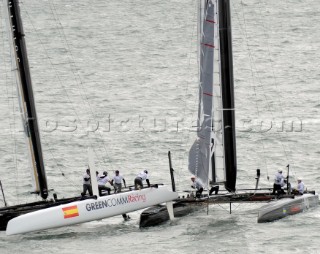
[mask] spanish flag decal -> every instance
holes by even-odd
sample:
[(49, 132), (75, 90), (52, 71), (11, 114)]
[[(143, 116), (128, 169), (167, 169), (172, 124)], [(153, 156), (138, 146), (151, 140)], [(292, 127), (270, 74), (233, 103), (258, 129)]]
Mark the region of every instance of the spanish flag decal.
[(65, 218), (70, 218), (79, 216), (79, 214), (77, 205), (73, 206), (71, 206), (63, 208), (62, 209), (62, 210), (64, 214), (64, 218), (67, 219)]

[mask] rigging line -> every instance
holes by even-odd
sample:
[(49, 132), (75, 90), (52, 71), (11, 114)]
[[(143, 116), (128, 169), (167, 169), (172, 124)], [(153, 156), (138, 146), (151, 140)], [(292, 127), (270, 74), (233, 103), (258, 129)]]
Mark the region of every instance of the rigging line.
[[(199, 2), (195, 9), (193, 21), (194, 20), (196, 15), (197, 17), (194, 27), (196, 26), (197, 26), (196, 32), (197, 36), (196, 42), (200, 41), (199, 40), (198, 36), (201, 37), (200, 33), (200, 29), (198, 24), (200, 12), (198, 13), (199, 5), (201, 4), (201, 0), (199, 0)], [(187, 104), (187, 93), (189, 88), (190, 82), (189, 80), (185, 92), (185, 98), (186, 96), (183, 114), (183, 118), (184, 118), (186, 114)], [(202, 87), (199, 81), (200, 70), (197, 66), (197, 81), (196, 81), (198, 89), (197, 88), (198, 93), (196, 94), (200, 94), (199, 90)], [(199, 47), (197, 42), (197, 53), (196, 52), (197, 65), (198, 67), (200, 62), (199, 55), (200, 50), (198, 47)], [(193, 109), (199, 108), (199, 104), (202, 102), (198, 100), (198, 98), (194, 100), (194, 104)], [(188, 73), (191, 73), (191, 63), (190, 65), (191, 59), (191, 54), (189, 54), (188, 65), (188, 69), (189, 69)], [(191, 122), (191, 125), (194, 121), (192, 119), (198, 119), (198, 115), (196, 118), (195, 115), (197, 111), (193, 111), (191, 117), (192, 117)], [(187, 145), (190, 139), (190, 135), (187, 135), (187, 137), (184, 141), (185, 146)], [(193, 44), (192, 38), (190, 42), (190, 48), (189, 52), (191, 52), (192, 44)], [(185, 161), (186, 153), (183, 154), (183, 159), (182, 163), (186, 162)], [(194, 35), (193, 31), (196, 31), (193, 27), (191, 36), (193, 39)], [(181, 143), (183, 143), (182, 140), (183, 137), (181, 137)], [(192, 130), (194, 126), (191, 126)]]
[[(57, 74), (56, 69), (53, 68), (53, 64), (50, 58), (47, 54), (47, 52), (45, 49), (45, 47), (42, 41), (37, 34), (38, 40), (39, 40), (41, 45), (44, 50), (45, 54), (47, 55), (47, 59), (49, 62), (51, 67), (56, 75), (56, 76), (59, 81), (60, 86), (63, 88), (68, 99), (72, 109), (74, 112), (74, 113), (79, 121), (81, 127), (83, 128), (82, 122), (71, 100), (66, 88), (62, 85), (62, 81), (59, 75)], [(25, 13), (26, 13), (32, 26), (35, 31), (37, 31), (37, 30), (34, 25), (28, 11), (25, 7), (24, 5), (23, 5)], [(92, 148), (93, 146), (93, 144), (89, 138), (88, 139), (89, 143)], [(101, 157), (96, 154), (99, 159)]]
[[(285, 147), (283, 141), (282, 143), (282, 138), (280, 134), (277, 131), (276, 133), (279, 137), (283, 151), (288, 162), (288, 160), (289, 160), (287, 151)], [(272, 116), (275, 121), (275, 118), (271, 109), (271, 104), (267, 98), (265, 94), (267, 93), (263, 93), (264, 96), (267, 103), (267, 106), (269, 111), (272, 115)], [(263, 88), (261, 80), (258, 74), (258, 72), (256, 69), (257, 78), (259, 82), (261, 89), (264, 89), (264, 86)], [(252, 64), (253, 58), (251, 54), (250, 55), (250, 61), (251, 67), (252, 69)], [(244, 12), (243, 10), (243, 15), (244, 23), (246, 24), (246, 21)], [(283, 118), (283, 114), (281, 106), (280, 108), (281, 112), (280, 112)], [(247, 33), (246, 36), (247, 41), (248, 41), (247, 37)], [(248, 49), (250, 53), (250, 49), (248, 47)], [(247, 46), (249, 47), (248, 43)], [(255, 90), (254, 90), (255, 92), (257, 91)], [(286, 133), (285, 133), (286, 135), (288, 134)], [(244, 26), (246, 27), (246, 25)], [(243, 6), (242, 7), (243, 9)], [(255, 94), (256, 96), (256, 93)]]
[[(76, 84), (81, 86), (82, 90), (86, 90), (84, 86), (83, 87), (83, 82), (80, 75), (75, 73), (74, 69), (76, 69), (75, 61), (70, 49), (70, 47), (61, 22), (57, 13), (57, 8), (56, 10), (55, 6), (54, 3), (50, 4), (50, 9), (55, 19), (59, 24), (58, 31), (59, 31), (67, 46), (69, 55), (73, 61), (69, 61), (69, 63), (72, 68), (72, 72), (75, 78), (78, 78), (79, 82), (80, 83), (76, 83)], [(84, 95), (85, 96), (85, 100), (83, 100), (87, 103), (91, 113), (95, 121), (98, 122), (91, 105), (89, 101), (89, 99), (86, 94), (81, 93), (81, 89), (79, 89), (82, 100)], [(98, 132), (99, 135), (101, 139), (103, 148), (105, 152), (106, 156), (110, 158), (109, 154), (106, 148), (105, 143), (102, 136), (100, 132)], [(107, 162), (105, 157), (103, 156), (102, 155), (102, 159), (107, 166), (109, 162)], [(112, 167), (110, 160), (109, 163)]]
[[(51, 3), (50, 1), (50, 10), (51, 10), (55, 20), (59, 23), (58, 31), (59, 31), (67, 46), (69, 55), (71, 57), (72, 61), (68, 61), (71, 67), (72, 72), (75, 78), (78, 78), (79, 81), (75, 83), (81, 86), (82, 90), (86, 91), (86, 90), (83, 85), (83, 82), (80, 75), (75, 73), (74, 68), (75, 70), (75, 61), (70, 49), (70, 47), (65, 34), (62, 24), (57, 14), (57, 11), (53, 2)], [(79, 91), (81, 97), (83, 101), (87, 103), (91, 113), (95, 121), (98, 122), (96, 116), (93, 111), (89, 99), (86, 94), (83, 95), (80, 88)], [(97, 133), (99, 133), (106, 156), (109, 157), (104, 141), (100, 132)], [(105, 161), (105, 156), (101, 158)], [(84, 95), (85, 99), (84, 101), (83, 97)]]
[(72, 183), (73, 187), (77, 187), (78, 189), (78, 185), (76, 185), (74, 180), (71, 178), (66, 175), (68, 174), (65, 174), (59, 165), (58, 161), (55, 157), (52, 151), (52, 149), (50, 145), (47, 141), (45, 136), (43, 136), (44, 141), (46, 144), (47, 149), (48, 147), (49, 152), (51, 155), (60, 172), (61, 172), (61, 175), (67, 180), (68, 180), (69, 183)]
[[(5, 86), (7, 97), (7, 104), (9, 112), (10, 112), (12, 108), (11, 107), (9, 97), (9, 89), (8, 85), (9, 81), (8, 75), (7, 62), (8, 62), (4, 52), (8, 52), (7, 51), (4, 44), (5, 38), (9, 43), (9, 37), (8, 39), (5, 35), (6, 33), (7, 37), (9, 33), (7, 29), (8, 29), (8, 21), (4, 24), (2, 23), (3, 19), (2, 18), (0, 22), (0, 26), (5, 29), (3, 29), (1, 35), (2, 35), (1, 39), (2, 38), (1, 42), (3, 57), (0, 58), (3, 59), (3, 63), (2, 65), (4, 73), (5, 78), (4, 79)], [(10, 134), (13, 138), (13, 134), (14, 134), (12, 131), (11, 123), (9, 120), (9, 124)], [(2, 8), (0, 12), (5, 12), (4, 11)], [(2, 14), (1, 16), (5, 16), (4, 15), (3, 13)], [(10, 49), (9, 52), (10, 54)], [(13, 160), (14, 162), (14, 159)]]
[[(263, 13), (261, 9), (261, 2), (260, 0), (258, 6), (260, 13), (260, 14), (259, 18), (261, 19), (261, 23), (263, 28), (264, 36), (265, 34), (267, 48), (268, 52), (270, 67), (272, 71), (273, 82), (276, 88), (277, 89), (281, 91), (282, 90), (278, 88), (277, 81), (274, 69), (272, 64), (271, 63), (271, 52), (269, 42), (269, 37), (267, 33), (266, 32), (266, 28), (262, 19), (263, 15)], [(276, 98), (278, 98), (278, 102), (280, 106), (281, 114), (282, 118), (284, 119), (283, 107), (282, 100), (279, 99), (279, 97)], [(289, 139), (288, 134), (289, 133), (285, 132), (287, 139)], [(288, 143), (289, 150), (291, 153), (292, 151), (289, 146), (289, 144)], [(293, 163), (292, 157), (291, 160)], [(281, 97), (281, 93), (279, 93), (280, 95)], [(289, 156), (291, 155), (289, 152)]]
[[(88, 102), (88, 104), (92, 113), (94, 115), (90, 103)], [(81, 85), (82, 85), (82, 82), (81, 82)], [(82, 80), (80, 79), (80, 81)], [(54, 8), (54, 5), (53, 8)], [(136, 79), (136, 76), (135, 79)], [(107, 150), (106, 153), (107, 153)], [(71, 56), (72, 56), (72, 55)], [(80, 78), (80, 77), (79, 77)], [(100, 134), (100, 133), (99, 134)], [(105, 147), (104, 147), (105, 148)], [(105, 150), (106, 150), (106, 149)]]
[(240, 204), (237, 204), (237, 205), (234, 203), (232, 203), (233, 207), (232, 208), (232, 213), (236, 213), (234, 212), (237, 211), (240, 206)]
[[(46, 48), (45, 47), (42, 41), (37, 34), (36, 34), (41, 44), (44, 51), (47, 56), (47, 60), (49, 60), (50, 64), (50, 66), (54, 71), (61, 87), (62, 87), (66, 95), (68, 100), (72, 107), (72, 109), (76, 117), (79, 121), (81, 127), (83, 127), (82, 122), (71, 100), (66, 88), (62, 85), (62, 82), (60, 77), (57, 73), (56, 69), (53, 68), (53, 64), (50, 58), (47, 54)], [(24, 8), (27, 15), (34, 30), (37, 31), (37, 30), (34, 25), (28, 11), (25, 6), (25, 8)], [(102, 157), (104, 161), (104, 157), (99, 155), (96, 152), (96, 156), (99, 158), (101, 158)], [(88, 137), (89, 144), (90, 142), (91, 147), (93, 147), (93, 145), (90, 139)], [(60, 24), (61, 26), (61, 22), (59, 22)], [(69, 64), (71, 65), (70, 61)], [(97, 122), (96, 119), (95, 121)], [(70, 52), (70, 49), (69, 50)], [(95, 132), (94, 133), (95, 135)]]
[(223, 210), (228, 211), (229, 214), (229, 209), (224, 208), (220, 203), (219, 203), (214, 204), (218, 206)]
[[(285, 153), (287, 160), (288, 161), (289, 161), (290, 151), (291, 151), (289, 146), (289, 150), (288, 154), (287, 151), (284, 144), (283, 144), (281, 135), (277, 132), (276, 135), (277, 133), (280, 139), (281, 143), (281, 144)], [(265, 28), (263, 25), (265, 35), (267, 39), (267, 45), (268, 47), (269, 59), (271, 63), (271, 56), (270, 49), (268, 41), (268, 38), (265, 32)], [(275, 83), (276, 89), (280, 90), (279, 89), (276, 83), (276, 79), (275, 77), (274, 70), (271, 65), (272, 72), (274, 80), (274, 85)], [(279, 103), (280, 107), (280, 112), (283, 119), (284, 117), (283, 112), (283, 108), (280, 99)], [(270, 107), (269, 111), (272, 112), (271, 109), (270, 104), (268, 104), (269, 109)], [(286, 131), (285, 134), (285, 135), (288, 140), (288, 135)], [(260, 11), (260, 12), (262, 16), (261, 9)], [(261, 87), (262, 89), (264, 88), (262, 87)], [(281, 97), (281, 92), (280, 95)], [(273, 114), (272, 115), (274, 118)]]
[[(234, 202), (230, 202), (232, 205), (232, 213), (234, 213), (234, 211), (237, 211), (241, 204), (237, 204), (237, 206)], [(215, 205), (217, 205), (222, 209), (226, 211), (228, 211), (229, 214), (230, 210), (225, 208), (224, 207), (224, 206), (218, 203)], [(225, 203), (225, 205), (229, 204), (230, 203)]]
[[(241, 30), (244, 31), (245, 36), (244, 41), (247, 42), (246, 44), (249, 54), (250, 63), (252, 79), (254, 79), (252, 68), (251, 53), (248, 43), (248, 37), (246, 31), (246, 23), (244, 18), (244, 29), (241, 25), (241, 21), (239, 15), (238, 11), (237, 13), (237, 9), (235, 6), (234, 2), (232, 2), (234, 11), (238, 20), (238, 23)], [(260, 141), (258, 142), (262, 145), (262, 149), (264, 154), (266, 153), (265, 149), (265, 145), (263, 141), (263, 135), (260, 131), (259, 133), (261, 137)], [(267, 178), (269, 178), (268, 167), (266, 156), (263, 156), (263, 158), (265, 166), (267, 173)], [(257, 100), (253, 100), (255, 101), (255, 105), (258, 116), (260, 116), (260, 113), (258, 105)], [(252, 82), (250, 82), (250, 86), (251, 86), (254, 92), (255, 98), (257, 98), (257, 96), (255, 86), (253, 86)], [(243, 6), (243, 3), (242, 0), (241, 1), (240, 5)], [(243, 7), (242, 8), (242, 14), (243, 12)]]
[[(93, 114), (92, 108), (88, 100), (87, 104), (88, 103), (90, 109), (93, 116), (95, 117), (94, 112)], [(63, 37), (64, 37), (67, 44), (68, 46), (68, 44), (67, 40), (63, 31), (63, 28), (62, 31)], [(80, 76), (79, 75), (80, 84), (82, 85), (83, 83), (81, 80)], [(108, 155), (107, 151), (104, 145), (105, 153)], [(57, 18), (56, 17), (56, 21), (57, 19), (60, 23), (59, 18)], [(73, 58), (73, 57), (71, 53), (70, 53), (72, 60)], [(55, 7), (53, 5), (53, 7), (55, 10), (56, 11)], [(134, 76), (137, 81), (136, 75)], [(54, 13), (53, 9), (52, 12)], [(71, 52), (70, 49), (69, 52)], [(87, 100), (89, 99), (87, 98), (86, 98)], [(100, 132), (99, 134), (101, 135)], [(107, 164), (106, 162), (105, 164)], [(62, 25), (61, 26), (62, 28)], [(74, 61), (73, 62), (74, 64)]]
[[(16, 175), (19, 175), (18, 165), (17, 158), (16, 153), (17, 155), (17, 141), (15, 133), (16, 124), (15, 123), (15, 115), (14, 113), (15, 111), (14, 94), (17, 95), (17, 91), (14, 93), (14, 82), (13, 81), (17, 82), (16, 78), (13, 72), (13, 62), (12, 62), (14, 58), (11, 45), (10, 44), (10, 36), (11, 32), (9, 28), (10, 26), (8, 18), (9, 18), (8, 10), (4, 10), (7, 8), (7, 3), (3, 0), (3, 12), (5, 12), (4, 17), (6, 17), (4, 26), (3, 39), (6, 37), (6, 41), (8, 42), (9, 46), (9, 53), (11, 61), (10, 60), (11, 72), (10, 70), (11, 76), (11, 82), (12, 106), (12, 117), (13, 125), (12, 127), (10, 122), (9, 124), (10, 128), (10, 133), (13, 140), (13, 152), (12, 157)], [(7, 62), (3, 65), (4, 67), (5, 75), (5, 79), (4, 81), (6, 85), (7, 98), (9, 113), (10, 111), (9, 88), (8, 85), (9, 81), (8, 76)], [(19, 198), (18, 191), (19, 186), (17, 181), (15, 181), (15, 185), (16, 197), (18, 198), (18, 202), (19, 202)], [(5, 52), (5, 47), (3, 42), (3, 52)], [(5, 33), (8, 36), (4, 36)], [(2, 59), (6, 59), (5, 57)], [(17, 89), (17, 85), (16, 83), (16, 87)], [(2, 22), (1, 25), (3, 26)]]
[[(185, 153), (186, 147), (190, 139), (190, 135), (187, 135), (186, 139), (182, 134), (181, 137), (180, 141), (182, 153), (182, 157), (180, 160), (180, 170), (182, 170), (186, 159), (186, 151)], [(192, 38), (194, 37), (194, 33), (193, 32), (197, 23), (196, 21), (192, 30), (191, 38), (189, 47), (188, 60), (187, 58), (188, 63), (187, 67), (188, 71), (188, 73), (191, 73), (191, 54), (190, 54), (193, 43)], [(183, 109), (183, 113), (182, 116), (184, 120), (186, 116), (187, 102), (187, 94), (189, 89), (190, 81), (188, 81), (187, 83), (186, 81), (185, 93), (185, 97)], [(195, 8), (193, 19), (194, 21), (196, 14), (197, 16), (197, 9), (198, 8)], [(195, 6), (197, 7), (197, 2), (192, 0), (191, 2), (195, 3)], [(194, 108), (196, 108), (195, 105), (197, 104), (196, 100), (195, 103)], [(194, 115), (194, 111), (192, 114), (192, 119)], [(180, 181), (180, 178), (177, 180)], [(187, 130), (188, 132), (188, 127)], [(184, 147), (183, 145), (184, 143)]]
[[(249, 46), (248, 42), (248, 38), (247, 34), (246, 29), (245, 30), (246, 45), (249, 53), (250, 64), (252, 71), (252, 77), (254, 78), (253, 74), (253, 70), (254, 68), (257, 76), (258, 82), (260, 85), (261, 89), (264, 89), (262, 85), (262, 83), (257, 70), (255, 68), (253, 64), (253, 59)], [(271, 109), (270, 103), (266, 96), (266, 93), (263, 93), (262, 95), (265, 99), (267, 103), (267, 107), (272, 116), (273, 120), (275, 119), (273, 112)], [(287, 160), (288, 162), (288, 155), (283, 143), (281, 135), (277, 132), (275, 133), (278, 135), (281, 142), (282, 149), (284, 153)], [(244, 23), (245, 28), (246, 28), (246, 21), (244, 12), (243, 7), (243, 1), (241, 0), (241, 6), (242, 10)], [(254, 88), (254, 92), (256, 96), (256, 91)]]

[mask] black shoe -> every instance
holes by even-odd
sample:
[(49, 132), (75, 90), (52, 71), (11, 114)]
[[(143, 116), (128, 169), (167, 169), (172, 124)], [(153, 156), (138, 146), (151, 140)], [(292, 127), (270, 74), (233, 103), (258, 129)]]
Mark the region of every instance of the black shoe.
[(131, 219), (129, 215), (125, 214), (122, 214), (124, 221), (127, 221)]

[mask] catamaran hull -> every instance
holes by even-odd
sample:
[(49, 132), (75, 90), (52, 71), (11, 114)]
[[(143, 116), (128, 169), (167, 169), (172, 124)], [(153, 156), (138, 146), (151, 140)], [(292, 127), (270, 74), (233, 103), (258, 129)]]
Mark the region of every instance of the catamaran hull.
[(40, 210), (65, 204), (77, 201), (83, 200), (83, 197), (79, 196), (77, 197), (76, 197), (60, 199), (45, 201), (41, 201), (11, 206), (0, 208), (0, 231), (2, 231), (6, 230), (7, 225), (10, 220), (18, 216), (20, 216), (27, 213), (34, 212)]
[(300, 213), (310, 208), (318, 206), (319, 202), (319, 198), (318, 194), (305, 194), (301, 196), (296, 196), (293, 198), (286, 198), (275, 201), (268, 204), (260, 208), (258, 215), (258, 223), (270, 222), (281, 219), (290, 215), (294, 215), (295, 214)]
[[(164, 205), (158, 205), (147, 208), (143, 211), (140, 216), (140, 220), (139, 225), (140, 228), (156, 226), (166, 222), (169, 221), (169, 214), (166, 206)], [(204, 201), (192, 202), (181, 202), (177, 201), (173, 205), (174, 216), (179, 218), (185, 216), (202, 208), (206, 204)]]
[(41, 210), (23, 215), (10, 220), (7, 226), (6, 234), (10, 235), (23, 233), (77, 224), (106, 218), (134, 211), (158, 204), (176, 199), (179, 195), (177, 193), (170, 191), (164, 186), (160, 186), (157, 188), (148, 188), (140, 190), (99, 197), (96, 199), (90, 199), (74, 202), (59, 206)]
[[(234, 194), (214, 195), (209, 197), (195, 198), (180, 198), (173, 203), (173, 210), (175, 218), (182, 217), (192, 213), (199, 210), (208, 204), (208, 203), (213, 204), (233, 203), (268, 202), (276, 196), (269, 194), (271, 193), (237, 193), (239, 194)], [(166, 206), (162, 205), (158, 205), (147, 208), (143, 211), (140, 216), (140, 221), (139, 225), (141, 228), (146, 227), (156, 226), (166, 222), (169, 220), (169, 215)]]

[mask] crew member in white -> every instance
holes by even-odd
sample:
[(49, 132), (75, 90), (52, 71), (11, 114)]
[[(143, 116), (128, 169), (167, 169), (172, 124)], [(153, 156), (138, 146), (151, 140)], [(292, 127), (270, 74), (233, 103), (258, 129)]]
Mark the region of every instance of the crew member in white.
[(111, 181), (111, 185), (115, 186), (114, 187), (115, 193), (117, 193), (121, 192), (122, 186), (122, 180), (124, 184), (125, 189), (126, 188), (126, 184), (125, 180), (122, 175), (119, 174), (119, 170), (116, 170), (115, 173), (115, 175)]
[(81, 194), (82, 196), (86, 195), (87, 190), (88, 191), (90, 196), (92, 196), (93, 195), (91, 183), (90, 171), (89, 167), (84, 174), (83, 177), (83, 192)]
[[(119, 170), (116, 170), (115, 173), (115, 175), (111, 181), (111, 185), (115, 186), (114, 187), (115, 193), (120, 193), (122, 188), (122, 180), (124, 184), (125, 189), (126, 188), (126, 184), (125, 180), (122, 175), (119, 174)], [(131, 219), (129, 215), (125, 214), (122, 214), (123, 219), (126, 221), (130, 220)]]
[(273, 193), (271, 194), (276, 194), (276, 193), (280, 194), (284, 194), (284, 190), (281, 188), (283, 187), (285, 183), (284, 176), (282, 174), (282, 170), (279, 170), (275, 175), (274, 183), (273, 188)]
[(294, 194), (303, 195), (305, 188), (305, 187), (304, 183), (303, 183), (301, 178), (298, 178), (297, 182), (298, 180), (297, 188), (293, 190), (293, 192)]
[(198, 180), (195, 176), (191, 176), (191, 181), (194, 183), (190, 186), (195, 189), (196, 189), (196, 197), (198, 197), (198, 199), (201, 195), (204, 189), (203, 185), (200, 180)]
[(108, 193), (109, 196), (110, 194), (111, 189), (108, 187), (104, 185), (109, 182), (110, 184), (111, 180), (110, 182), (108, 175), (107, 177), (108, 173), (105, 171), (104, 170), (103, 175), (99, 176), (98, 181), (98, 183), (99, 195), (102, 196), (102, 190), (106, 190)]
[(150, 182), (149, 180), (148, 171), (146, 170), (142, 171), (137, 175), (137, 176), (134, 181), (135, 188), (136, 190), (138, 189), (142, 189), (143, 187), (143, 181), (145, 180), (147, 183), (148, 187), (150, 187)]

